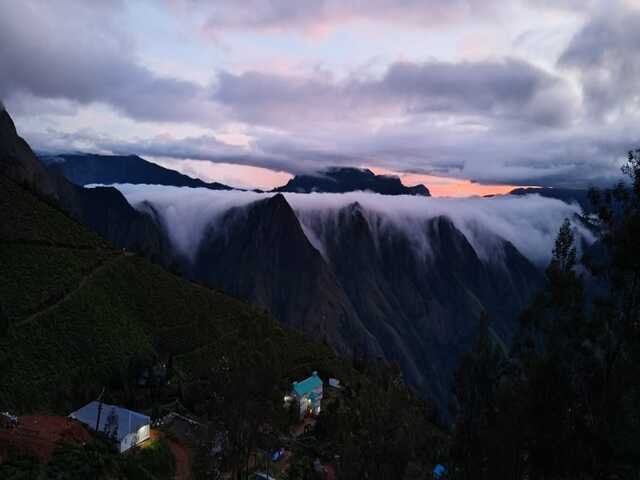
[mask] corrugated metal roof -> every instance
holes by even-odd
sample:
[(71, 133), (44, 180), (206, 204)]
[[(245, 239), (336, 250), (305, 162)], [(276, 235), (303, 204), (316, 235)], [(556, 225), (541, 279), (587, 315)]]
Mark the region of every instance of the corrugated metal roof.
[(322, 387), (323, 382), (318, 375), (316, 371), (311, 376), (301, 381), (297, 382), (293, 382), (293, 390), (298, 396), (302, 396), (311, 392), (317, 388)]
[[(112, 411), (117, 415), (118, 425), (118, 441), (121, 441), (124, 437), (130, 433), (137, 432), (139, 428), (150, 423), (150, 417), (121, 407), (103, 403), (100, 418), (99, 430), (103, 432), (106, 430), (106, 423)], [(93, 401), (69, 415), (69, 417), (77, 420), (83, 423), (92, 429), (95, 429), (98, 409), (98, 401)]]

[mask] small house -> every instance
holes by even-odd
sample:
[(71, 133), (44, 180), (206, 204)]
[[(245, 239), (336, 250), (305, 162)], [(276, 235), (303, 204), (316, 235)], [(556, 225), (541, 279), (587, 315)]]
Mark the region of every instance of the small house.
[(303, 418), (307, 416), (315, 416), (319, 414), (321, 410), (321, 403), (323, 395), (323, 381), (314, 370), (311, 376), (301, 381), (293, 382), (291, 395), (298, 407), (299, 417)]
[(122, 453), (146, 440), (150, 437), (150, 417), (124, 408), (93, 401), (68, 416), (84, 424), (93, 430), (97, 429), (111, 438), (117, 443), (118, 451)]

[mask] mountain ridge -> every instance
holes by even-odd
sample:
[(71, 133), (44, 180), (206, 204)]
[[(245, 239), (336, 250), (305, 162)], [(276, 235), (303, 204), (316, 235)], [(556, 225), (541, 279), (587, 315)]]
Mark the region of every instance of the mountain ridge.
[(342, 193), (354, 191), (369, 191), (386, 195), (404, 195), (431, 196), (428, 188), (421, 184), (410, 187), (404, 186), (398, 177), (385, 175), (376, 175), (371, 170), (352, 167), (331, 167), (313, 174), (305, 174), (297, 175), (285, 185), (271, 190), (276, 192), (310, 193), (314, 192), (323, 193)]
[(516, 195), (520, 196), (536, 194), (545, 197), (558, 199), (568, 203), (576, 202), (582, 208), (584, 212), (593, 212), (593, 206), (589, 197), (589, 190), (576, 188), (577, 189), (549, 187), (520, 187), (510, 191), (507, 195)]
[[(435, 399), (442, 410), (446, 410), (454, 366), (474, 336), (482, 311), (487, 311), (493, 319), (495, 333), (505, 344), (509, 343), (517, 328), (516, 315), (537, 289), (542, 279), (542, 273), (511, 244), (504, 240), (497, 241), (501, 261), (481, 258), (465, 236), (447, 217), (437, 216), (419, 228), (419, 234), (432, 251), (427, 257), (418, 251), (405, 232), (391, 227), (380, 233), (375, 224), (382, 220), (356, 202), (343, 207), (329, 217), (298, 218), (284, 196), (279, 195), (230, 209), (206, 231), (195, 259), (183, 267), (188, 276), (264, 308), (286, 325), (301, 328), (317, 338), (325, 338), (340, 352), (399, 363), (408, 381), (428, 397)], [(309, 234), (315, 235), (322, 245), (310, 243)]]
[(146, 254), (161, 263), (171, 263), (172, 254), (169, 250), (169, 244), (162, 231), (149, 216), (134, 209), (117, 189), (110, 187), (100, 187), (92, 189), (86, 189), (69, 181), (60, 170), (46, 168), (41, 162), (24, 139), (19, 136), (12, 119), (3, 108), (0, 112), (0, 173), (23, 185), (66, 212), (77, 221), (86, 225), (119, 247), (132, 249)]
[(78, 185), (99, 184), (136, 183), (180, 186), (196, 188), (207, 188), (215, 190), (230, 190), (234, 188), (218, 182), (207, 182), (161, 166), (135, 155), (63, 154), (56, 155), (44, 155), (40, 157), (47, 165), (49, 169), (59, 170), (72, 182)]
[[(438, 217), (416, 231), (435, 252), (428, 260), (417, 253), (404, 233), (391, 229), (378, 239), (360, 204), (353, 204), (338, 211), (336, 222), (323, 225), (303, 224), (282, 194), (227, 212), (223, 220), (224, 228), (207, 230), (194, 262), (177, 257), (165, 226), (150, 204), (140, 210), (133, 209), (117, 190), (108, 188), (87, 190), (73, 184), (53, 171), (47, 171), (62, 205), (82, 222), (90, 225), (120, 246), (131, 248), (138, 240), (147, 242), (141, 250), (165, 265), (177, 261), (182, 272), (188, 277), (232, 294), (270, 312), (285, 325), (299, 328), (319, 339), (325, 339), (340, 352), (356, 356), (361, 355), (399, 362), (408, 378), (425, 395), (435, 398), (442, 408), (446, 408), (450, 385), (450, 375), (460, 354), (468, 346), (481, 311), (486, 310), (495, 317), (495, 330), (507, 344), (515, 326), (508, 322), (511, 313), (519, 309), (534, 289), (539, 273), (511, 244), (500, 243), (501, 252), (518, 268), (513, 272), (481, 260), (464, 235), (448, 219)], [(307, 237), (305, 229), (324, 239), (324, 252), (320, 252)], [(506, 285), (501, 297), (491, 288), (495, 284)], [(110, 197), (111, 214), (98, 197)]]
[[(7, 113), (0, 121), (0, 233), (0, 265), (4, 274), (0, 280), (0, 403), (15, 412), (36, 411), (65, 412), (95, 397), (102, 386), (107, 385), (118, 392), (120, 402), (135, 406), (138, 399), (128, 396), (136, 369), (171, 357), (181, 383), (201, 382), (206, 360), (215, 365), (221, 354), (234, 358), (237, 345), (251, 344), (254, 350), (277, 355), (276, 361), (292, 376), (311, 373), (296, 366), (312, 359), (316, 368), (338, 368), (348, 379), (348, 370), (328, 346), (311, 341), (295, 330), (286, 330), (258, 309), (222, 293), (185, 280), (131, 252), (121, 250), (88, 229), (70, 208), (77, 208), (83, 192), (96, 193), (76, 186), (44, 169), (26, 143), (19, 137)], [(96, 190), (101, 195), (131, 207), (117, 189), (106, 188)], [(106, 209), (102, 216), (120, 215), (120, 205), (111, 213)]]

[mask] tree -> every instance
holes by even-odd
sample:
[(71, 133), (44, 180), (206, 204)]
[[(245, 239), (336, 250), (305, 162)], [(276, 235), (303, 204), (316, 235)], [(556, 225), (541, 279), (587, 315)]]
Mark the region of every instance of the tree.
[(0, 305), (0, 337), (5, 335), (6, 334), (9, 327), (9, 320), (3, 309), (1, 303)]
[(508, 371), (509, 366), (505, 354), (492, 338), (489, 318), (486, 312), (482, 312), (479, 323), (479, 330), (471, 351), (464, 356), (456, 372), (454, 386), (458, 409), (452, 449), (452, 458), (458, 470), (458, 477), (463, 479), (488, 478), (488, 472), (495, 470), (489, 464), (493, 459), (491, 452), (495, 447), (491, 433), (497, 427), (498, 413), (498, 398), (501, 381)]
[[(474, 478), (507, 478), (614, 478), (629, 478), (640, 469), (640, 387), (637, 380), (640, 376), (640, 150), (632, 151), (623, 170), (631, 181), (606, 191), (593, 190), (590, 195), (598, 218), (588, 220), (591, 228), (597, 232), (597, 241), (588, 250), (581, 263), (589, 271), (588, 284), (578, 272), (577, 250), (570, 222), (566, 220), (560, 229), (546, 273), (546, 284), (522, 316), (521, 330), (510, 353), (510, 369), (496, 385), (486, 373), (492, 371), (490, 357), (486, 353), (487, 336), (482, 330), (474, 349), (463, 362), (458, 375), (460, 413), (452, 447), (454, 477), (469, 478), (470, 468), (476, 468), (479, 473)], [(503, 451), (495, 450), (495, 445), (503, 445)]]

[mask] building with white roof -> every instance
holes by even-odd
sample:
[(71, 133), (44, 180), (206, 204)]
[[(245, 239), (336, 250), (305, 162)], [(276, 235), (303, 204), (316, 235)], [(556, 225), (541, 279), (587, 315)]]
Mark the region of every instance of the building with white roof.
[[(84, 424), (93, 430), (97, 430), (111, 436), (117, 443), (118, 449), (120, 453), (127, 451), (128, 449), (141, 443), (150, 437), (150, 417), (121, 407), (93, 401), (76, 411), (71, 413), (69, 417), (78, 421)], [(100, 410), (99, 425), (98, 424), (98, 413)]]

